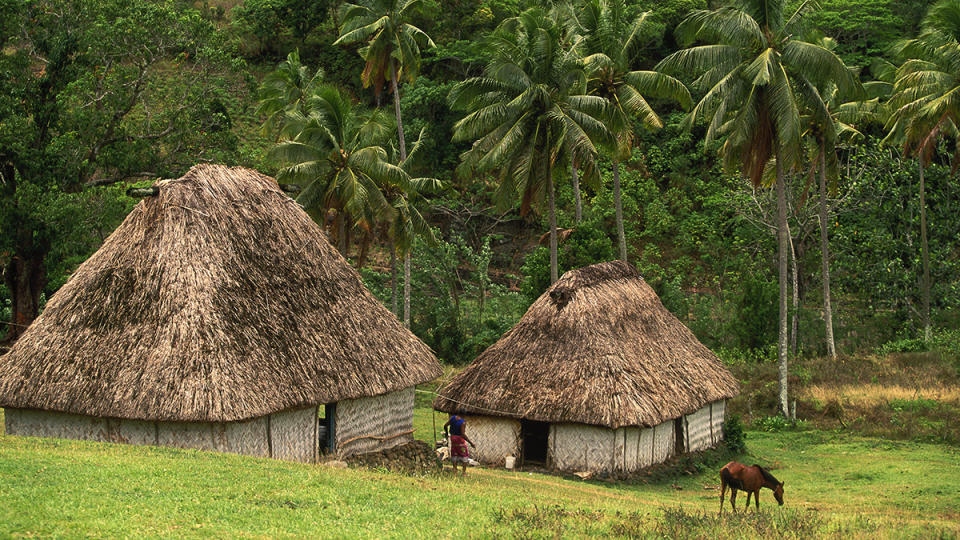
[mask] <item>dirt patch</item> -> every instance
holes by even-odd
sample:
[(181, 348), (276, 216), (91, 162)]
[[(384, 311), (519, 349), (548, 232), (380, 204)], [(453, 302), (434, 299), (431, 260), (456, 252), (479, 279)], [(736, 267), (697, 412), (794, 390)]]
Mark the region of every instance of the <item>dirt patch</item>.
[(363, 454), (349, 457), (345, 461), (351, 466), (360, 466), (369, 468), (382, 469), (398, 472), (413, 472), (420, 473), (440, 470), (440, 463), (435, 453), (431, 448), (429, 444), (418, 440), (382, 451)]

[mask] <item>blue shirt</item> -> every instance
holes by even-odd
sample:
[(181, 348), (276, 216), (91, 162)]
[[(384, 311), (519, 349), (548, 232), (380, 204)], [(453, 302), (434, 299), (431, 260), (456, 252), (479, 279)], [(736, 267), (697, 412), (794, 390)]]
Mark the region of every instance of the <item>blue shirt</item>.
[(451, 416), (449, 423), (449, 427), (450, 435), (463, 436), (463, 427), (465, 423), (465, 420), (461, 418), (455, 416)]

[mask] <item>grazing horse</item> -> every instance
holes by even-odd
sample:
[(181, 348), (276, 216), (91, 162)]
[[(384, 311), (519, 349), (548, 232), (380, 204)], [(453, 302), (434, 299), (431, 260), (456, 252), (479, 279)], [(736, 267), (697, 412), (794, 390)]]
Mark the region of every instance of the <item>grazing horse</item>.
[(757, 510), (759, 510), (759, 495), (761, 488), (765, 487), (772, 490), (779, 505), (783, 506), (784, 483), (779, 481), (771, 474), (759, 465), (747, 466), (734, 461), (727, 464), (720, 470), (721, 482), (720, 513), (722, 513), (724, 497), (727, 486), (731, 487), (731, 497), (730, 501), (734, 512), (736, 512), (735, 502), (738, 490), (743, 490), (748, 493), (747, 497), (746, 508), (749, 508), (750, 496), (753, 494)]

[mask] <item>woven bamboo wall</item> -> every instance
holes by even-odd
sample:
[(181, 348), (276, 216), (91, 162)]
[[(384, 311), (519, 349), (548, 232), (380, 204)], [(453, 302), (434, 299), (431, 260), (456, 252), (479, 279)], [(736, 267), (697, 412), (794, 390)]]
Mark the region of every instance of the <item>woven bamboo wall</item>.
[(564, 424), (551, 424), (548, 444), (549, 460), (552, 467), (562, 470), (577, 471), (609, 471), (613, 468), (615, 461), (614, 452), (616, 431), (608, 428), (578, 424)]
[(521, 425), (519, 421), (514, 419), (486, 416), (463, 416), (466, 421), (467, 435), (477, 447), (470, 449), (471, 457), (483, 463), (499, 466), (503, 466), (506, 456), (511, 455), (519, 458), (519, 446), (521, 430)]
[[(129, 444), (167, 446), (233, 453), (263, 457), (270, 457), (267, 430), (267, 416), (241, 422), (211, 423), (157, 422), (102, 418), (47, 411), (24, 410), (8, 408), (5, 412), (5, 432), (10, 435), (74, 439)], [(316, 439), (312, 437), (306, 441), (307, 445)]]
[(337, 403), (335, 426), (335, 432), (337, 452), (341, 457), (391, 448), (412, 440), (414, 391), (413, 386), (399, 391), (382, 395), (341, 401)]
[(711, 418), (711, 406), (708, 404), (693, 413), (684, 416), (684, 446), (687, 452), (694, 452), (704, 450), (712, 446), (712, 438), (711, 431), (712, 427)]
[(270, 430), (272, 454), (273, 458), (290, 461), (310, 463), (316, 461), (317, 453), (317, 430), (318, 412), (316, 406), (302, 409), (286, 411), (270, 415)]
[(665, 461), (675, 453), (675, 428), (673, 420), (668, 420), (654, 427), (652, 447), (653, 447), (653, 455), (652, 464), (661, 463)]
[(725, 400), (719, 400), (711, 404), (711, 415), (712, 433), (711, 433), (713, 444), (714, 446), (723, 440), (723, 424), (725, 416)]

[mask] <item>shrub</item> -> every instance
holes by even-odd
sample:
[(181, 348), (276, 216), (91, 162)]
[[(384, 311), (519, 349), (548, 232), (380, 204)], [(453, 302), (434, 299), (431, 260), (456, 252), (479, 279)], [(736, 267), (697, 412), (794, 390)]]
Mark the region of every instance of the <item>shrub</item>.
[(738, 454), (746, 452), (746, 435), (739, 415), (733, 414), (728, 417), (723, 423), (724, 443), (731, 452)]

